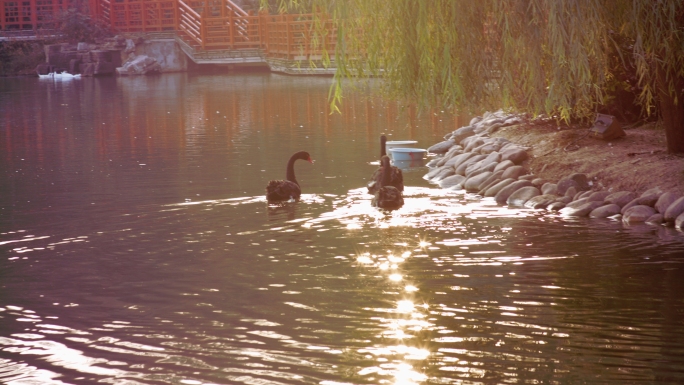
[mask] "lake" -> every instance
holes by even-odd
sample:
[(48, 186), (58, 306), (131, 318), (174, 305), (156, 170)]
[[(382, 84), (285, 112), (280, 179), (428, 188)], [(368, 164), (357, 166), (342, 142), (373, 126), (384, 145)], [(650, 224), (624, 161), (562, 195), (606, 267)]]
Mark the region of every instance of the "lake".
[[(374, 208), (364, 186), (378, 165), (380, 134), (387, 134), (390, 140), (415, 140), (425, 149), (468, 121), (443, 110), (421, 112), (375, 96), (373, 83), (348, 91), (339, 112), (331, 114), (328, 97), (331, 78), (285, 76), (267, 73), (216, 73), (62, 80), (0, 78), (0, 382), (8, 384), (322, 384), (684, 384), (684, 234), (673, 229), (646, 225), (629, 227), (617, 221), (566, 218), (545, 211), (504, 207), (473, 194), (439, 189), (422, 179), (427, 169), (416, 163), (405, 169), (404, 207), (393, 212)], [(269, 179), (284, 179), (287, 159), (298, 150), (308, 150), (315, 163), (297, 162), (294, 169), (303, 191), (300, 202), (269, 206), (263, 193)]]

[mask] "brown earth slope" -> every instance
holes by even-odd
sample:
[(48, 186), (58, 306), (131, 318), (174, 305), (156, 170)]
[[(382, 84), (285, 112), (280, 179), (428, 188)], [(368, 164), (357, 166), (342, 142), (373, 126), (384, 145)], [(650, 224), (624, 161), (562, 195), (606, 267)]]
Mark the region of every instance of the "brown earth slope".
[(554, 182), (575, 172), (586, 173), (594, 182), (594, 189), (618, 191), (624, 190), (639, 193), (656, 186), (665, 191), (672, 191), (684, 195), (684, 157), (666, 153), (665, 132), (655, 122), (637, 128), (625, 129), (626, 137), (607, 141), (588, 135), (589, 127), (558, 126), (551, 123), (544, 124), (524, 124), (502, 128), (491, 136), (504, 138), (529, 148), (530, 159), (526, 163), (532, 173), (547, 181)]

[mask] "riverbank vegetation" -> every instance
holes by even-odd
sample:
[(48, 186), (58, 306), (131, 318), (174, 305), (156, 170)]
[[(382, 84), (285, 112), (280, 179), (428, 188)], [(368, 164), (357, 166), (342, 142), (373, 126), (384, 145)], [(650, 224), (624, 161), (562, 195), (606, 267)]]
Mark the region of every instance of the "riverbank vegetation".
[(386, 95), (411, 100), (425, 107), (439, 106), (473, 112), (503, 108), (552, 116), (560, 121), (591, 120), (597, 111), (608, 110), (633, 120), (660, 118), (665, 129), (667, 151), (684, 153), (684, 12), (684, 3), (646, 0), (623, 2), (600, 0), (533, 2), (525, 0), (503, 1), (436, 0), (432, 1), (397, 0), (353, 0), (342, 2), (330, 0), (278, 0), (280, 9), (303, 11), (327, 10), (326, 15), (333, 18), (338, 32), (335, 59), (337, 83), (333, 91), (336, 103), (341, 100), (342, 79), (353, 78), (361, 74), (382, 76)]

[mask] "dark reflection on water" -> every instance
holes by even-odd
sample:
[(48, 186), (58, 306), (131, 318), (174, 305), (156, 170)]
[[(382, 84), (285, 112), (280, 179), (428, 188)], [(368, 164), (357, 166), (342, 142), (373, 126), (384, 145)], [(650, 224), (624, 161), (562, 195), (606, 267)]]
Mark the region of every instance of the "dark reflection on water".
[[(0, 257), (0, 383), (80, 384), (98, 382), (128, 384), (411, 384), (578, 383), (607, 384), (684, 382), (684, 236), (676, 230), (649, 226), (624, 227), (620, 222), (563, 218), (542, 212), (501, 207), (475, 196), (433, 188), (422, 179), (423, 165), (405, 165), (406, 203), (399, 211), (385, 212), (372, 208), (364, 184), (377, 165), (378, 135), (388, 132), (394, 140), (414, 139), (424, 148), (464, 122), (438, 110), (421, 116), (409, 109), (354, 93), (347, 98), (341, 115), (330, 115), (327, 102), (329, 79), (256, 75), (171, 75), (149, 78), (85, 79), (58, 82), (33, 79), (0, 79)], [(268, 206), (262, 193), (269, 179), (284, 177), (286, 159), (297, 150), (310, 151), (316, 163), (297, 162), (296, 173), (304, 192), (300, 203)]]

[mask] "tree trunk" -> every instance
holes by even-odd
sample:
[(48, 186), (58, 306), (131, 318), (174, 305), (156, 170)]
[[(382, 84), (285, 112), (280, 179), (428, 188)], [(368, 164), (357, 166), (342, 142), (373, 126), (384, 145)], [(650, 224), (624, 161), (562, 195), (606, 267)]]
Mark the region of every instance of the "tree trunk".
[[(659, 65), (657, 76), (658, 95), (659, 101), (660, 111), (665, 129), (667, 148), (668, 153), (684, 153), (684, 77), (679, 77), (672, 81), (668, 82), (664, 69)], [(674, 82), (675, 88), (674, 95), (670, 93), (668, 86), (670, 82)]]

